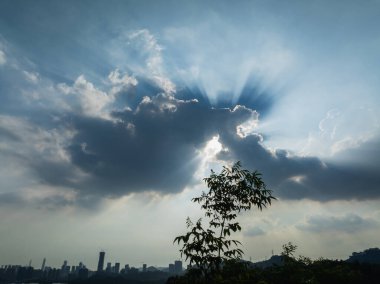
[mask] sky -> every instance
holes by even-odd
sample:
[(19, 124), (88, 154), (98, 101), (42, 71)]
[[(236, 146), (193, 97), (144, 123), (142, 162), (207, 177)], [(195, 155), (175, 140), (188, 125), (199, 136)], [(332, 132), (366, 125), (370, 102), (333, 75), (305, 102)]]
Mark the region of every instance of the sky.
[(58, 267), (67, 259), (71, 266), (83, 261), (91, 270), (96, 268), (99, 250), (106, 250), (106, 261), (137, 266), (147, 265), (164, 266), (180, 258), (179, 246), (173, 244), (174, 238), (186, 231), (186, 216), (195, 220), (203, 215), (200, 208), (190, 200), (207, 189), (203, 181), (211, 172), (239, 161), (249, 170), (258, 170), (277, 199), (270, 207), (261, 211), (255, 209), (238, 216), (243, 230), (235, 236), (243, 243), (244, 258), (259, 261), (280, 253), (282, 245), (290, 241), (299, 246), (296, 254), (345, 260), (352, 252), (380, 246), (380, 29), (380, 1), (175, 1), (111, 1), (1, 0), (0, 8), (0, 264), (27, 264), (31, 258), (33, 266), (39, 267), (46, 256), (47, 265)]

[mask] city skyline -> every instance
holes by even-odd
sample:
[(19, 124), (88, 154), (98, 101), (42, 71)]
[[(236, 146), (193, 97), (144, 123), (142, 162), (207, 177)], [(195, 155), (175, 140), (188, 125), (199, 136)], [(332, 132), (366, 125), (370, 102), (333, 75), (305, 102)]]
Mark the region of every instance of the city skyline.
[(0, 217), (0, 263), (28, 263), (31, 258), (55, 267), (62, 265), (62, 255), (70, 264), (85, 261), (94, 270), (98, 264), (98, 252), (103, 249), (116, 262), (137, 266), (143, 263), (163, 266), (180, 257), (179, 246), (172, 241), (186, 231), (186, 217), (195, 221), (203, 216), (201, 208), (190, 200), (208, 189), (203, 179), (238, 161), (244, 169), (260, 172), (265, 183), (277, 200), (261, 211), (254, 209), (240, 214), (236, 219), (243, 229), (235, 235), (242, 244), (245, 259), (262, 260), (281, 252), (283, 244), (292, 242), (298, 246), (298, 253), (313, 258), (347, 259), (351, 252), (380, 246), (380, 79), (380, 1), (374, 0), (364, 1), (256, 1), (114, 0), (66, 0), (1, 0), (0, 5)]
[[(166, 266), (149, 265), (146, 263), (141, 262), (139, 266), (134, 266), (129, 263), (125, 262), (125, 264), (115, 261), (114, 262), (106, 261), (105, 255), (106, 255), (105, 251), (101, 251), (98, 253), (97, 266), (93, 268), (86, 265), (83, 261), (79, 261), (75, 263), (71, 263), (66, 259), (62, 260), (62, 265), (54, 266), (50, 266), (49, 263), (45, 257), (42, 259), (40, 271), (44, 271), (46, 269), (54, 269), (59, 268), (64, 269), (64, 267), (68, 267), (72, 273), (74, 267), (77, 268), (86, 268), (93, 272), (102, 273), (115, 273), (117, 274), (122, 273), (122, 270), (127, 268), (130, 269), (137, 269), (141, 272), (147, 272), (147, 268), (154, 267), (160, 270), (166, 271), (170, 272), (171, 264), (175, 268), (173, 272), (178, 273), (182, 272), (182, 260), (176, 260), (172, 263), (167, 263), (169, 264), (165, 267)], [(4, 268), (8, 266), (12, 266), (31, 267), (38, 269), (39, 265), (33, 266), (34, 262), (33, 259), (30, 259), (27, 265), (11, 263), (3, 264), (0, 263), (0, 268)], [(108, 268), (112, 268), (112, 270), (107, 270)]]
[[(114, 283), (115, 281), (121, 283), (128, 283), (135, 281), (142, 283), (154, 281), (156, 283), (166, 283), (171, 279), (180, 277), (187, 277), (189, 265), (185, 271), (182, 266), (182, 261), (175, 261), (166, 268), (156, 268), (145, 264), (139, 269), (131, 267), (127, 264), (120, 270), (120, 263), (115, 263), (114, 267), (109, 261), (105, 270), (103, 268), (105, 252), (101, 251), (99, 254), (98, 266), (96, 271), (91, 271), (81, 262), (76, 266), (72, 266), (65, 260), (60, 268), (53, 268), (45, 265), (47, 260), (44, 258), (40, 269), (34, 269), (30, 261), (28, 266), (14, 265), (0, 265), (0, 278), (3, 283), (65, 283)], [(349, 259), (342, 261), (321, 259), (314, 262), (305, 256), (299, 260), (294, 259), (293, 265), (302, 265), (309, 269), (308, 265), (323, 265), (322, 275), (317, 276), (322, 279), (328, 275), (329, 278), (336, 277), (331, 275), (332, 266), (338, 265), (341, 272), (342, 266), (359, 274), (359, 276), (354, 277), (362, 283), (367, 280), (373, 281), (379, 277), (376, 274), (376, 269), (380, 263), (380, 248), (371, 248), (361, 252), (353, 252)], [(254, 269), (257, 271), (282, 271), (287, 265), (286, 260), (287, 254), (284, 246), (284, 254), (278, 255), (272, 255), (270, 259), (256, 263), (246, 262), (247, 268), (250, 270)], [(279, 278), (282, 284), (284, 275)], [(335, 279), (343, 279), (341, 275)], [(302, 259), (305, 259), (308, 263), (304, 263)], [(350, 276), (346, 280), (352, 279)], [(236, 277), (235, 273), (232, 277)]]
[(27, 266), (17, 265), (0, 265), (0, 278), (3, 283), (25, 282), (32, 283), (37, 282), (62, 283), (88, 281), (99, 281), (99, 279), (106, 282), (111, 280), (118, 279), (124, 281), (130, 281), (139, 280), (137, 281), (154, 280), (163, 283), (171, 276), (182, 275), (184, 271), (182, 265), (182, 261), (177, 260), (167, 266), (166, 268), (160, 267), (147, 266), (147, 264), (143, 264), (141, 268), (130, 267), (128, 263), (121, 267), (119, 262), (115, 262), (113, 266), (109, 261), (104, 268), (105, 251), (99, 252), (98, 266), (96, 270), (90, 270), (82, 261), (77, 265), (70, 265), (66, 259), (60, 268), (51, 267), (46, 264), (46, 258), (44, 258), (40, 269), (35, 269), (31, 264), (31, 260)]

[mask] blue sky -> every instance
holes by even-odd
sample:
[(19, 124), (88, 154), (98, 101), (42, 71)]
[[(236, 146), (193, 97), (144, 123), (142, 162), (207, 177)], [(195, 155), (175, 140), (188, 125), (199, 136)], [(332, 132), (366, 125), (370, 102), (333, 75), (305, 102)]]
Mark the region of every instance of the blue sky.
[(205, 189), (202, 179), (211, 171), (240, 160), (245, 167), (258, 170), (279, 200), (268, 210), (244, 214), (241, 218), (244, 230), (238, 237), (243, 242), (246, 256), (258, 260), (269, 256), (272, 249), (279, 251), (283, 243), (294, 241), (307, 256), (345, 258), (353, 251), (378, 246), (380, 181), (379, 139), (380, 41), (380, 1), (330, 1), (216, 1), (2, 1), (0, 5), (0, 103), (0, 196), (1, 226), (0, 263), (25, 263), (31, 258), (38, 260), (46, 256), (51, 265), (59, 265), (65, 258), (74, 263), (82, 261), (95, 267), (97, 252), (105, 248), (111, 260), (138, 265), (142, 261), (155, 265), (165, 265), (179, 257), (178, 248), (172, 245), (172, 239), (185, 229), (184, 219), (188, 216), (199, 216), (200, 212), (189, 200)]

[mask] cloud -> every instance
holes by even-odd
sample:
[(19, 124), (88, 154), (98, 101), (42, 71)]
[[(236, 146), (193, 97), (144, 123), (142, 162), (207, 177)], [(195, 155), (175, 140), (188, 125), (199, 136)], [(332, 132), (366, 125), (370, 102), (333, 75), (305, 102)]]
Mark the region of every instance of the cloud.
[(124, 74), (124, 76), (120, 74), (120, 70), (118, 69), (113, 70), (108, 76), (109, 81), (114, 85), (118, 85), (127, 86), (131, 85), (136, 86), (138, 82), (137, 82), (136, 78), (129, 76), (127, 75), (129, 74)]
[[(139, 94), (133, 99), (137, 102), (129, 107), (113, 107), (117, 96), (113, 97), (86, 80), (83, 76), (79, 76), (72, 86), (58, 85), (63, 95), (62, 100), (72, 105), (71, 99), (79, 100), (80, 108), (60, 109), (45, 125), (36, 125), (32, 122), (39, 120), (35, 117), (30, 122), (10, 116), (4, 117), (0, 132), (6, 140), (15, 140), (14, 147), (7, 141), (3, 147), (3, 151), (23, 163), (39, 182), (75, 190), (78, 194), (76, 198), (83, 201), (111, 197), (117, 197), (136, 192), (154, 191), (166, 194), (180, 192), (187, 186), (200, 180), (194, 180), (194, 175), (201, 163), (201, 151), (213, 137), (218, 137), (222, 149), (217, 156), (221, 164), (240, 160), (245, 168), (259, 170), (263, 175), (264, 180), (274, 192), (275, 196), (285, 199), (309, 199), (321, 201), (358, 199), (362, 200), (380, 197), (377, 187), (380, 181), (378, 170), (380, 166), (379, 155), (374, 155), (379, 149), (377, 140), (363, 144), (348, 153), (340, 162), (329, 160), (324, 161), (316, 157), (302, 157), (282, 149), (272, 150), (265, 147), (263, 136), (255, 131), (259, 122), (259, 114), (252, 109), (242, 106), (237, 106), (232, 109), (211, 107), (206, 102), (193, 99), (180, 99), (168, 94), (160, 93), (153, 82), (140, 78), (137, 86), (131, 76), (123, 75), (116, 70), (109, 74), (110, 86), (130, 84), (138, 91), (144, 90), (149, 95), (141, 98)], [(351, 160), (346, 158), (350, 156), (356, 156)], [(38, 116), (46, 116), (43, 111)], [(23, 151), (15, 151), (15, 146)]]
[[(132, 32), (128, 34), (128, 51), (134, 56), (133, 60), (136, 61), (136, 57), (138, 59), (133, 69), (137, 72), (149, 78), (155, 82), (165, 93), (172, 94), (176, 93), (176, 87), (174, 83), (166, 76), (166, 72), (164, 66), (162, 52), (164, 48), (158, 43), (156, 38), (149, 30), (145, 29), (141, 29)], [(144, 68), (140, 68), (142, 63), (145, 65)]]
[(307, 143), (300, 152), (307, 155), (317, 155), (320, 157), (328, 158), (332, 156), (336, 156), (340, 152), (347, 152), (347, 150), (358, 148), (363, 143), (374, 139), (378, 133), (379, 127), (378, 119), (375, 111), (371, 105), (357, 105), (343, 111), (337, 108), (334, 108), (328, 111), (323, 119), (319, 123), (318, 128), (319, 128), (318, 132), (312, 131), (309, 135)]
[(114, 101), (114, 97), (110, 96), (106, 93), (98, 89), (81, 74), (74, 82), (73, 86), (69, 86), (65, 84), (59, 84), (58, 89), (63, 93), (67, 95), (75, 96), (79, 102), (80, 110), (85, 114), (91, 116), (106, 116), (105, 108), (109, 105)]
[(20, 139), (18, 135), (12, 131), (0, 125), (0, 141), (10, 141), (15, 142), (20, 141)]
[(361, 232), (378, 226), (378, 224), (375, 220), (368, 218), (364, 218), (358, 215), (354, 214), (347, 214), (343, 216), (339, 216), (317, 215), (308, 217), (303, 224), (297, 225), (297, 228), (303, 231), (308, 231), (313, 233), (334, 232), (339, 232), (348, 233), (348, 234)]
[[(63, 183), (68, 183), (80, 176), (80, 171), (71, 164), (65, 148), (73, 134), (71, 130), (63, 125), (52, 128), (46, 128), (35, 124), (25, 119), (19, 118), (12, 116), (0, 115), (0, 156), (2, 161), (8, 165), (0, 170), (0, 175), (2, 178), (2, 190), (14, 191), (15, 192), (21, 189), (35, 186), (36, 184), (45, 183), (52, 179), (52, 173), (56, 173), (54, 180)], [(44, 180), (39, 177), (39, 172), (44, 172)]]
[(259, 227), (253, 227), (243, 231), (244, 236), (250, 237), (254, 237), (264, 235), (265, 233), (266, 232)]
[(323, 201), (343, 199), (350, 200), (348, 199), (368, 200), (380, 197), (380, 193), (378, 187), (380, 180), (379, 167), (380, 169), (380, 154), (379, 149), (380, 143), (379, 139), (373, 139), (355, 148), (340, 152), (336, 159), (327, 161), (323, 166), (316, 170), (309, 173), (300, 180), (290, 179), (282, 183), (279, 187), (279, 191), (282, 191), (284, 196), (297, 199), (306, 198)]
[(7, 62), (5, 53), (1, 50), (0, 51), (0, 65), (3, 65)]
[(23, 73), (26, 79), (30, 82), (35, 84), (38, 83), (39, 79), (39, 74), (34, 72), (23, 71)]
[[(212, 138), (220, 133), (230, 132), (235, 135), (237, 127), (249, 119), (257, 119), (257, 113), (248, 108), (237, 106), (233, 109), (214, 109), (195, 100), (181, 100), (167, 94), (160, 94), (149, 97), (145, 96), (134, 109), (116, 110), (107, 117), (100, 116), (95, 110), (102, 111), (108, 102), (101, 99), (99, 104), (86, 102), (83, 107), (84, 112), (71, 110), (63, 115), (56, 114), (57, 118), (49, 122), (44, 128), (14, 117), (9, 116), (4, 119), (3, 131), (7, 139), (20, 137), (18, 143), (8, 144), (5, 152), (21, 161), (34, 172), (41, 183), (75, 189), (79, 194), (78, 198), (88, 199), (84, 196), (114, 197), (142, 191), (155, 191), (163, 193), (173, 193), (182, 191), (184, 187), (194, 182), (193, 177), (198, 168), (201, 159), (200, 152)], [(71, 87), (62, 84), (61, 88), (67, 88), (67, 101), (72, 93), (87, 100), (102, 98), (106, 93), (100, 93), (96, 87), (80, 76)], [(14, 149), (15, 145), (23, 151), (17, 153)], [(113, 80), (121, 77), (112, 73)]]
[(23, 205), (25, 204), (25, 200), (19, 195), (15, 193), (11, 192), (6, 192), (8, 193), (0, 193), (0, 205), (5, 206), (3, 205), (14, 206), (15, 204), (19, 205)]
[[(258, 114), (246, 107), (238, 106), (233, 109), (212, 109), (196, 100), (181, 100), (160, 92), (146, 81), (139, 85), (140, 90), (146, 90), (151, 96), (142, 98), (134, 108), (116, 108), (110, 113), (113, 101), (107, 98), (108, 94), (99, 90), (95, 85), (87, 81), (83, 76), (79, 76), (72, 86), (64, 84), (58, 85), (64, 107), (59, 108), (54, 112), (43, 108), (28, 120), (9, 115), (2, 117), (1, 130), (3, 138), (7, 140), (2, 149), (2, 153), (15, 161), (29, 172), (34, 174), (33, 180), (39, 183), (78, 191), (78, 202), (90, 200), (95, 196), (99, 198), (120, 196), (135, 192), (154, 191), (165, 193), (179, 192), (188, 185), (194, 182), (193, 177), (198, 168), (201, 158), (201, 150), (219, 131), (234, 131), (238, 125)], [(115, 71), (108, 76), (113, 86), (119, 84), (134, 84), (134, 80)]]
[[(180, 100), (168, 95), (160, 94), (151, 98), (145, 97), (134, 111), (128, 110), (116, 112), (112, 114), (115, 121), (105, 120), (100, 118), (76, 117), (72, 119), (75, 135), (66, 149), (74, 166), (78, 167), (85, 174), (82, 180), (77, 184), (69, 184), (77, 187), (85, 194), (98, 194), (108, 196), (119, 196), (134, 192), (147, 191), (152, 190), (164, 193), (180, 192), (187, 185), (193, 183), (193, 176), (200, 161), (199, 152), (213, 136), (226, 127), (234, 131), (236, 127), (252, 115), (252, 110), (239, 106), (233, 109), (211, 109), (202, 105), (197, 100)], [(43, 176), (53, 172), (46, 169), (39, 174)], [(60, 184), (58, 179), (55, 184)]]
[[(91, 82), (86, 79), (84, 75), (80, 75), (71, 86), (65, 83), (58, 83), (55, 88), (64, 96), (60, 96), (61, 102), (61, 109), (72, 113), (95, 117), (101, 117), (105, 119), (110, 119), (109, 113), (114, 109), (123, 109), (128, 106), (128, 101), (131, 101), (137, 85), (139, 84), (138, 80), (134, 77), (122, 72), (117, 68), (110, 72), (104, 85), (100, 87), (96, 86)], [(123, 101), (124, 97), (128, 99)]]
[(37, 195), (33, 195), (26, 191), (19, 192), (10, 192), (0, 193), (0, 205), (3, 207), (28, 207), (44, 210), (56, 210), (60, 208), (71, 207), (75, 204), (74, 199), (68, 196), (61, 193), (44, 193)]
[[(257, 169), (261, 172), (266, 183), (274, 190), (278, 197), (286, 199), (309, 199), (321, 201), (338, 200), (349, 200), (353, 199), (364, 200), (380, 197), (380, 192), (377, 187), (380, 182), (380, 153), (376, 154), (379, 150), (380, 139), (375, 139), (362, 144), (354, 150), (352, 149), (340, 153), (345, 159), (340, 161), (332, 160), (322, 160), (316, 157), (308, 157), (298, 156), (289, 151), (279, 149), (275, 150), (266, 149), (263, 144), (263, 137), (259, 134), (252, 134), (245, 137), (241, 137), (227, 133), (220, 133), (220, 142), (230, 151), (219, 154), (221, 160), (240, 160), (246, 168)], [(356, 157), (352, 159), (347, 158), (353, 155)]]
[[(107, 77), (97, 81), (88, 79), (83, 75), (78, 76), (73, 83), (48, 84), (41, 74), (32, 68), (23, 68), (11, 70), (8, 75), (14, 78), (0, 87), (4, 104), (11, 112), (0, 125), (2, 154), (22, 165), (34, 174), (33, 181), (76, 190), (78, 200), (92, 200), (93, 196), (100, 197), (117, 197), (135, 192), (152, 191), (163, 193), (176, 193), (196, 181), (193, 176), (200, 164), (200, 152), (213, 137), (218, 137), (223, 149), (217, 156), (221, 165), (241, 159), (244, 167), (261, 171), (265, 181), (278, 197), (285, 199), (311, 199), (321, 201), (379, 198), (380, 166), (379, 139), (368, 134), (372, 133), (373, 127), (369, 127), (362, 139), (354, 139), (349, 148), (341, 146), (331, 159), (323, 159), (313, 156), (300, 156), (285, 149), (269, 149), (266, 145), (267, 137), (260, 132), (261, 114), (267, 115), (273, 108), (275, 95), (261, 84), (261, 78), (243, 77), (249, 81), (239, 82), (239, 98), (233, 98), (246, 106), (232, 106), (228, 104), (235, 94), (228, 94), (228, 99), (212, 106), (205, 97), (203, 86), (174, 85), (167, 77), (164, 61), (164, 49), (150, 31), (145, 29), (127, 34), (128, 56), (136, 55), (138, 60), (132, 62), (133, 73), (122, 68), (110, 69)], [(337, 142), (341, 143), (347, 135), (338, 128), (348, 117), (331, 110), (319, 124), (323, 138), (339, 137)], [(281, 124), (287, 129), (287, 120), (285, 116)], [(206, 76), (209, 84), (214, 83), (211, 77)], [(226, 91), (235, 85), (230, 82)], [(19, 92), (24, 96), (13, 96)], [(142, 62), (141, 69), (136, 68)], [(37, 80), (38, 84), (29, 84)]]

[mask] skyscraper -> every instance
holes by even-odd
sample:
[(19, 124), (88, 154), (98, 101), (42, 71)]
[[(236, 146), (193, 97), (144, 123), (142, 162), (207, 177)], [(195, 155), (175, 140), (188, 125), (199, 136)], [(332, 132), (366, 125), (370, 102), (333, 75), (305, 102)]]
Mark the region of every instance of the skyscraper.
[(62, 271), (65, 271), (67, 266), (67, 260), (64, 260), (64, 262), (61, 268)]
[(174, 274), (175, 272), (175, 268), (174, 264), (169, 264), (169, 269), (168, 270), (170, 274)]
[(111, 262), (108, 262), (107, 264), (106, 271), (107, 273), (111, 273), (112, 271), (112, 266)]
[(182, 265), (182, 261), (175, 261), (174, 266), (175, 273), (182, 273), (183, 270)]
[(42, 271), (44, 271), (46, 262), (46, 258), (44, 258), (42, 263), (41, 270)]
[(115, 263), (115, 271), (114, 272), (118, 274), (119, 274), (120, 270), (120, 263)]
[(99, 258), (97, 272), (102, 272), (103, 270), (104, 264), (105, 252), (103, 251), (102, 250), (99, 254)]

